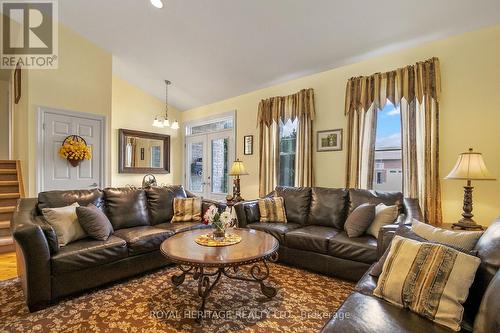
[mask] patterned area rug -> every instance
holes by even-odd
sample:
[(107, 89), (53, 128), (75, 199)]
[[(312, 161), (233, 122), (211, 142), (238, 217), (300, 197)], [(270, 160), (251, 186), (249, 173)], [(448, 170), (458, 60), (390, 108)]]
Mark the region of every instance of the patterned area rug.
[(174, 288), (170, 281), (171, 276), (179, 271), (173, 267), (167, 268), (73, 298), (64, 300), (51, 307), (35, 313), (30, 313), (24, 304), (20, 281), (16, 279), (0, 282), (0, 332), (204, 332), (318, 332), (347, 296), (352, 292), (355, 284), (278, 264), (271, 264), (269, 284), (278, 288), (278, 294), (271, 300), (262, 295), (258, 284), (222, 278), (209, 297), (206, 304), (206, 319), (199, 325), (194, 320), (195, 312), (201, 303), (197, 293), (197, 284), (189, 275), (181, 286)]

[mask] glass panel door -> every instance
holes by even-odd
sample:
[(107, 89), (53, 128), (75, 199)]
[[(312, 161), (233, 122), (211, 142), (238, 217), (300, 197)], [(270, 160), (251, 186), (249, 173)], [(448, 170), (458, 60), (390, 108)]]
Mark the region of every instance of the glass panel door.
[(232, 160), (231, 156), (234, 156), (234, 149), (232, 139), (232, 131), (225, 131), (220, 133), (208, 134), (208, 141), (210, 145), (210, 156), (209, 163), (210, 177), (209, 181), (210, 185), (210, 189), (209, 198), (217, 200), (224, 200), (229, 191), (229, 178), (228, 174)]
[(205, 178), (206, 176), (206, 160), (205, 155), (206, 141), (207, 139), (205, 135), (186, 138), (186, 154), (187, 158), (186, 169), (186, 184), (188, 190), (198, 195), (202, 196), (206, 195), (205, 186), (207, 182)]

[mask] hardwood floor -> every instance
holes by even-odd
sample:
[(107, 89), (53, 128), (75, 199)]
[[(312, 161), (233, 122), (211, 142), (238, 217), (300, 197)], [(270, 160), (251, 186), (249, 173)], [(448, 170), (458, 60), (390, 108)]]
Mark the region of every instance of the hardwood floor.
[(15, 252), (10, 252), (6, 253), (1, 253), (0, 256), (0, 281), (1, 281), (17, 277), (16, 258)]

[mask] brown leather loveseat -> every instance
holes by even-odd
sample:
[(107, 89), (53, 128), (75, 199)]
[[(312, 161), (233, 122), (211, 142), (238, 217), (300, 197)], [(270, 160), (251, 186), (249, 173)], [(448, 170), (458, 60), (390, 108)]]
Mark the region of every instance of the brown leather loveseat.
[[(195, 228), (202, 228), (206, 226), (198, 222), (169, 223), (173, 215), (173, 198), (178, 197), (187, 197), (188, 195), (181, 185), (143, 189), (127, 188), (113, 188), (85, 190), (41, 192), (37, 198), (21, 199), (11, 222), (14, 239), (19, 248), (24, 295), (30, 311), (35, 311), (46, 307), (59, 298), (73, 293), (79, 292), (170, 264), (159, 250), (160, 244), (167, 238), (179, 232)], [(70, 205), (76, 202), (83, 206), (92, 203), (103, 211), (109, 219), (115, 231), (106, 241), (100, 241), (89, 238), (85, 238), (60, 247), (54, 229), (46, 222), (40, 210), (47, 207), (61, 207)], [(203, 205), (205, 210), (212, 202), (204, 200)]]
[(260, 223), (259, 209), (257, 200), (242, 202), (235, 205), (239, 226), (265, 231), (276, 237), (280, 241), (279, 260), (285, 263), (325, 274), (356, 281), (360, 279), (363, 275), (378, 258), (378, 242), (376, 238), (369, 235), (353, 238), (349, 238), (344, 230), (344, 224), (348, 215), (357, 207), (364, 203), (383, 203), (387, 205), (399, 205), (400, 215), (396, 223), (405, 224), (413, 218), (421, 220), (421, 215), (417, 200), (404, 198), (401, 192), (383, 192), (355, 189), (312, 187), (284, 187), (278, 186), (269, 196), (277, 195), (284, 198), (287, 223)]

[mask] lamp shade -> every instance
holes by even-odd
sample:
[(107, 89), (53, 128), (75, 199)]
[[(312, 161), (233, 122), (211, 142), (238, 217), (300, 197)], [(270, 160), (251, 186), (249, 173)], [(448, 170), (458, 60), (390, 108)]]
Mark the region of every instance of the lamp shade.
[(232, 176), (248, 175), (248, 173), (245, 168), (243, 162), (238, 159), (235, 161), (234, 161), (230, 170), (229, 175)]
[(468, 152), (461, 153), (459, 156), (456, 164), (452, 170), (445, 178), (448, 179), (477, 180), (496, 180), (490, 174), (486, 167), (481, 153), (473, 152), (473, 148), (469, 148)]

